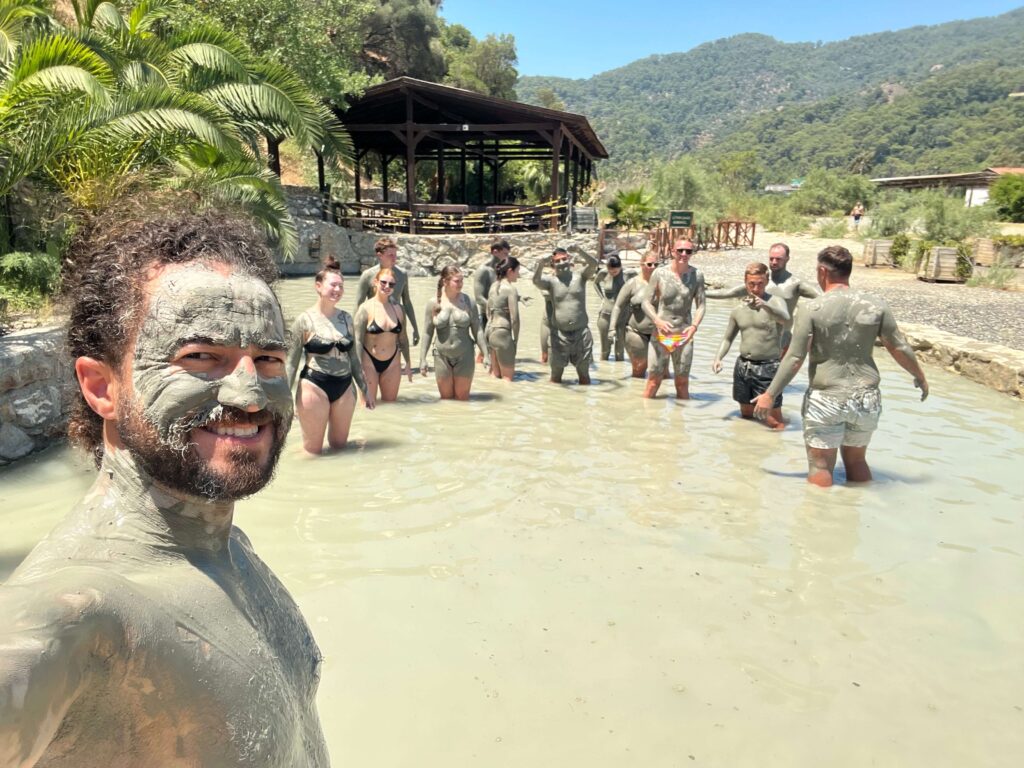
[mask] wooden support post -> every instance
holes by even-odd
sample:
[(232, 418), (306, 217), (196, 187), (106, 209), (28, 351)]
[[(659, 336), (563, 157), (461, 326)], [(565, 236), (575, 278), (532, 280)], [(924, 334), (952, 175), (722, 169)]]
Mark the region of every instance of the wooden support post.
[(267, 136), (268, 166), (271, 171), (280, 178), (281, 170), (280, 153), (279, 148), (281, 143), (279, 139), (273, 137)]
[(382, 202), (389, 202), (389, 174), (390, 156), (384, 153), (379, 153), (382, 169)]
[(435, 203), (444, 203), (445, 189), (445, 169), (443, 145), (439, 143), (436, 151), (437, 161), (436, 191), (435, 198)]
[[(492, 178), (492, 203), (496, 205), (499, 204), (499, 172), (500, 168), (496, 159), (492, 166), (493, 173)], [(497, 142), (495, 142), (495, 156), (497, 156)]]
[(550, 200), (557, 200), (559, 197), (559, 160), (562, 141), (562, 129), (560, 125), (554, 132), (551, 140), (552, 146), (550, 186)]
[(468, 204), (467, 175), (467, 156), (465, 146), (463, 146), (460, 151), (460, 198), (459, 202), (463, 204)]
[(361, 162), (363, 155), (363, 151), (357, 151), (355, 157), (354, 168), (355, 198), (356, 202), (361, 202)]
[(570, 156), (572, 147), (570, 142), (563, 157), (563, 191), (568, 193), (570, 186), (570, 174), (569, 170)]
[(315, 154), (317, 162), (318, 184), (318, 189), (321, 194), (323, 194), (326, 188), (325, 173), (325, 164), (322, 152), (316, 151)]

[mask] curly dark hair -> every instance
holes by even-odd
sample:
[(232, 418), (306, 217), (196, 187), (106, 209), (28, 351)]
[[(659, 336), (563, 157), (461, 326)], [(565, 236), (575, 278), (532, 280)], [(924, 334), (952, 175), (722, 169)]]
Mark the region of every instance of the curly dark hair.
[[(83, 221), (74, 235), (63, 264), (60, 298), (68, 313), (67, 351), (72, 360), (85, 356), (100, 360), (117, 370), (121, 366), (143, 318), (145, 309), (144, 288), (150, 269), (166, 265), (199, 262), (224, 264), (271, 284), (279, 273), (266, 239), (243, 215), (210, 209), (198, 210), (184, 198), (159, 199), (157, 211), (152, 201), (132, 200)], [(98, 464), (103, 452), (103, 419), (90, 408), (78, 389), (67, 424), (69, 441), (91, 452)]]

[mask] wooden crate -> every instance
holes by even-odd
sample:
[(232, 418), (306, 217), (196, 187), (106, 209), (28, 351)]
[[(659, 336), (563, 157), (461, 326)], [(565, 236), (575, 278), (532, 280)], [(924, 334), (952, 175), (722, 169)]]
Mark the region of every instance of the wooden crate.
[(993, 240), (989, 238), (977, 238), (974, 243), (972, 256), (975, 264), (979, 266), (992, 266), (998, 261), (998, 250), (995, 246)]
[(917, 272), (918, 278), (926, 281), (963, 282), (964, 280), (957, 275), (957, 265), (958, 255), (957, 248), (937, 246), (932, 248), (920, 265)]
[(893, 266), (893, 264), (890, 252), (893, 242), (892, 240), (870, 240), (865, 242), (863, 257), (863, 262), (865, 266), (872, 267), (881, 265), (886, 266)]

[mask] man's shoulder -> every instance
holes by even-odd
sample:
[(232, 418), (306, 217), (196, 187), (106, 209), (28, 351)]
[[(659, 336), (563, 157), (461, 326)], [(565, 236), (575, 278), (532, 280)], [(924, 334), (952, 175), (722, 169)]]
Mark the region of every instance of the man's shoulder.
[(360, 273), (360, 281), (370, 281), (380, 270), (380, 263), (369, 266)]

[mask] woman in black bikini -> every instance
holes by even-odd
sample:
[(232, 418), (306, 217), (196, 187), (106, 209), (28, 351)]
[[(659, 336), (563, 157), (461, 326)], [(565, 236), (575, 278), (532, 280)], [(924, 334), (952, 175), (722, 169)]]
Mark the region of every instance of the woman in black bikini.
[(359, 353), (355, 345), (355, 326), (351, 315), (336, 307), (345, 289), (338, 262), (329, 255), (315, 278), (315, 288), (319, 298), (318, 302), (298, 316), (292, 326), (294, 344), (289, 353), (288, 365), (289, 381), (294, 384), (300, 361), (304, 362), (296, 395), (296, 411), (301, 427), (304, 449), (311, 454), (320, 454), (326, 431), (329, 447), (340, 448), (346, 446), (356, 401), (354, 382), (363, 395), (365, 407), (374, 408), (374, 395), (368, 393)]
[(403, 309), (392, 300), (395, 284), (395, 275), (391, 269), (382, 267), (374, 277), (375, 294), (358, 307), (355, 315), (356, 341), (362, 352), (362, 361), (368, 389), (375, 396), (379, 388), (380, 400), (386, 402), (396, 401), (403, 371), (398, 357), (400, 352), (405, 364), (405, 373), (412, 382), (411, 359)]

